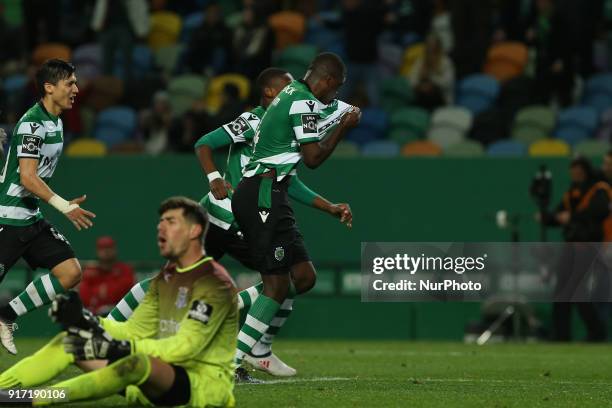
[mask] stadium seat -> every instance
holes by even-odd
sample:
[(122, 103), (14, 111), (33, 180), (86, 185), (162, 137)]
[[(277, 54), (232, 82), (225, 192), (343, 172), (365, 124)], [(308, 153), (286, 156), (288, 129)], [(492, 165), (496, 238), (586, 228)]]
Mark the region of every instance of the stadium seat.
[(612, 95), (612, 73), (600, 73), (592, 76), (588, 79), (585, 86), (584, 93), (586, 95), (601, 93), (606, 93)]
[(442, 153), (442, 149), (436, 144), (430, 141), (416, 141), (405, 144), (401, 149), (401, 155), (409, 157), (414, 156), (440, 156)]
[(92, 80), (91, 89), (85, 103), (87, 104), (97, 111), (102, 110), (117, 104), (122, 97), (124, 90), (123, 81), (119, 78), (107, 76), (101, 76)]
[(403, 128), (397, 128), (399, 129), (394, 129), (388, 132), (387, 139), (392, 140), (399, 144), (400, 146), (410, 142), (415, 141), (422, 139), (422, 135), (419, 135), (415, 132), (409, 129)]
[(452, 145), (448, 147), (443, 150), (443, 155), (450, 157), (476, 157), (484, 155), (484, 149), (482, 145), (475, 141), (465, 140), (458, 143)]
[(388, 125), (388, 117), (387, 113), (383, 110), (378, 108), (363, 108), (361, 119), (358, 126), (369, 129), (378, 133), (383, 134), (387, 131)]
[(74, 141), (69, 144), (66, 150), (66, 155), (72, 157), (99, 157), (107, 155), (107, 149), (106, 145), (102, 142), (98, 140), (87, 138), (82, 139), (78, 139)]
[(429, 130), (427, 138), (430, 141), (435, 143), (444, 149), (448, 148), (463, 141), (464, 141), (464, 133), (460, 130), (455, 128), (449, 127), (434, 127)]
[(195, 101), (203, 99), (205, 90), (205, 81), (201, 76), (195, 75), (183, 75), (172, 79), (168, 85), (168, 90), (170, 101), (173, 111), (173, 115), (180, 116), (189, 110)]
[(529, 155), (533, 157), (548, 156), (567, 156), (571, 153), (571, 149), (569, 145), (565, 142), (560, 140), (551, 139), (547, 139), (532, 143), (529, 147)]
[(359, 146), (355, 143), (346, 140), (342, 140), (336, 147), (333, 152), (332, 157), (352, 158), (360, 156)]
[(500, 140), (489, 145), (487, 149), (487, 155), (497, 157), (501, 156), (522, 157), (526, 156), (528, 150), (527, 145), (519, 141), (513, 140)]
[(512, 129), (511, 135), (512, 139), (529, 145), (534, 142), (544, 139), (550, 136), (551, 132), (545, 130), (538, 126), (535, 126), (531, 124), (525, 124), (521, 125), (515, 125)]
[(465, 78), (458, 83), (457, 92), (456, 105), (464, 107), (471, 111), (475, 115), (487, 110), (492, 107), (496, 99), (499, 94), (500, 88), (499, 84), (496, 79), (490, 76), (481, 74), (475, 74)]
[(84, 79), (93, 79), (100, 75), (102, 70), (101, 66), (102, 62), (101, 50), (99, 44), (95, 43), (88, 43), (75, 48), (72, 55), (72, 61), (77, 68), (78, 66), (78, 76), (79, 80)]
[(229, 73), (220, 75), (211, 79), (207, 92), (206, 101), (208, 108), (215, 113), (221, 107), (221, 97), (224, 86), (231, 83), (239, 89), (239, 95), (241, 100), (245, 100), (249, 96), (250, 90), (250, 81), (244, 75), (233, 73)]
[(417, 60), (421, 58), (424, 54), (425, 50), (425, 45), (422, 43), (418, 43), (412, 45), (405, 50), (403, 56), (402, 64), (400, 68), (400, 74), (404, 76), (408, 76), (411, 72), (413, 67)]
[(599, 118), (597, 112), (594, 108), (585, 106), (576, 106), (564, 110), (559, 114), (557, 127), (555, 131), (555, 136), (563, 139), (569, 142), (574, 143), (578, 142), (586, 138), (593, 136), (597, 127)]
[(380, 85), (380, 95), (381, 105), (388, 113), (396, 109), (408, 106), (413, 100), (413, 93), (409, 82), (405, 77), (399, 76), (394, 77), (381, 80)]
[[(133, 48), (132, 57), (132, 77), (141, 77), (152, 71), (154, 59), (151, 49), (145, 45), (138, 45)], [(115, 61), (114, 72), (115, 76), (126, 79), (123, 70), (123, 56), (120, 52), (115, 55)]]
[(154, 57), (156, 66), (160, 68), (162, 72), (166, 77), (170, 77), (173, 73), (176, 67), (180, 57), (184, 49), (184, 44), (177, 44), (161, 47), (155, 51)]
[(164, 46), (168, 46), (177, 43), (181, 30), (182, 24), (181, 18), (178, 14), (168, 11), (156, 11), (150, 15), (150, 28), (148, 36), (148, 44), (151, 49), (156, 50)]
[(399, 129), (407, 129), (411, 131), (420, 138), (423, 138), (428, 129), (430, 120), (429, 117), (429, 113), (424, 109), (416, 107), (405, 107), (403, 108), (399, 108), (393, 111), (390, 117), (390, 127), (392, 130)]
[(501, 42), (490, 47), (488, 51), (487, 57), (483, 71), (488, 74), (494, 77), (501, 82), (514, 78), (522, 74), (528, 62), (528, 50), (525, 44), (517, 42)]
[(364, 145), (361, 151), (363, 156), (372, 157), (395, 157), (399, 155), (399, 146), (396, 142), (388, 140), (383, 140), (379, 141), (375, 141), (368, 143)]
[(42, 65), (46, 60), (54, 58), (58, 58), (67, 61), (71, 61), (71, 49), (67, 45), (58, 43), (45, 43), (37, 46), (34, 50), (32, 54), (32, 60), (36, 66)]
[(292, 74), (294, 78), (298, 79), (303, 77), (309, 65), (318, 53), (318, 49), (316, 46), (307, 44), (300, 44), (298, 45), (294, 45), (288, 46), (279, 52), (277, 58), (275, 58), (275, 65), (286, 70)]
[(343, 41), (341, 33), (339, 30), (328, 29), (319, 22), (315, 22), (312, 18), (307, 21), (308, 24), (304, 42), (308, 44), (311, 44), (322, 50), (331, 50), (341, 45)]
[(282, 11), (272, 14), (268, 19), (268, 23), (275, 34), (276, 42), (275, 49), (283, 49), (288, 46), (301, 43), (303, 41), (306, 30), (306, 21), (304, 16), (299, 13), (291, 11)]
[(357, 126), (357, 127), (349, 131), (345, 138), (347, 140), (355, 143), (362, 146), (370, 142), (373, 142), (381, 138), (383, 134), (361, 126)]
[(612, 107), (610, 107), (602, 112), (600, 118), (600, 122), (603, 124), (612, 124)]
[(181, 30), (180, 37), (181, 42), (185, 44), (189, 42), (190, 39), (193, 32), (199, 28), (202, 24), (204, 20), (204, 12), (194, 12), (184, 17), (182, 21), (182, 26)]
[(555, 112), (547, 106), (539, 105), (532, 105), (524, 108), (517, 112), (514, 121), (514, 125), (528, 125), (538, 127), (550, 133), (554, 128), (556, 121)]
[(605, 93), (601, 92), (603, 93), (592, 94), (588, 96), (583, 99), (583, 105), (585, 105), (593, 108), (599, 113), (601, 113), (607, 109), (612, 106), (612, 94)]
[(431, 127), (451, 127), (459, 130), (465, 133), (471, 128), (473, 120), (473, 115), (469, 110), (458, 106), (453, 106), (449, 107), (443, 107), (436, 109), (433, 113), (431, 120)]
[(28, 76), (21, 74), (15, 74), (5, 78), (2, 82), (2, 87), (3, 91), (7, 94), (17, 93), (23, 91), (27, 85), (28, 81)]
[(605, 142), (601, 140), (585, 140), (574, 145), (574, 153), (589, 157), (596, 157), (598, 158), (602, 156), (610, 150), (610, 142)]
[(555, 133), (555, 137), (567, 143), (572, 146), (577, 144), (590, 138), (590, 135), (588, 131), (582, 128), (578, 127), (563, 127), (558, 129)]
[(116, 106), (104, 110), (99, 113), (96, 119), (96, 126), (94, 132), (94, 138), (104, 143), (110, 148), (120, 143), (130, 140), (133, 136), (136, 129), (136, 114), (134, 110), (128, 107), (122, 106)]

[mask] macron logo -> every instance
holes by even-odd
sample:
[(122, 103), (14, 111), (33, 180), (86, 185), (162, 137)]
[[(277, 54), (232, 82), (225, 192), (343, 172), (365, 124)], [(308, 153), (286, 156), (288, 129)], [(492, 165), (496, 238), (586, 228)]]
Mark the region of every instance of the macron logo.
[(263, 223), (265, 223), (269, 215), (269, 212), (267, 211), (259, 211), (259, 214), (261, 218)]

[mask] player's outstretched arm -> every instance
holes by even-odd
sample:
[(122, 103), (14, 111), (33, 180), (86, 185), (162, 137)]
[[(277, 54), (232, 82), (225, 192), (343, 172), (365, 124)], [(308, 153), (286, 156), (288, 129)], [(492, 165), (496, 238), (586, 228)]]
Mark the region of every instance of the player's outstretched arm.
[(340, 222), (346, 224), (348, 228), (352, 227), (352, 213), (349, 205), (345, 203), (334, 204), (319, 194), (315, 192), (305, 185), (297, 175), (291, 177), (288, 193), (291, 198), (301, 203), (318, 209), (340, 219)]
[(331, 154), (337, 145), (344, 136), (348, 130), (356, 126), (359, 122), (361, 115), (360, 109), (356, 107), (353, 107), (343, 115), (339, 125), (335, 128), (333, 132), (320, 141), (308, 143), (301, 145), (301, 150), (304, 162), (306, 166), (312, 169), (316, 168), (324, 162)]
[(93, 225), (91, 219), (95, 218), (95, 214), (80, 207), (80, 204), (85, 201), (86, 197), (85, 195), (70, 201), (64, 199), (52, 191), (48, 185), (40, 178), (37, 172), (39, 161), (37, 158), (20, 158), (19, 163), (20, 181), (23, 187), (38, 197), (44, 200), (61, 212), (69, 219), (78, 230), (82, 228), (87, 229)]
[(216, 199), (221, 200), (228, 196), (228, 187), (231, 188), (222, 178), (214, 162), (213, 155), (214, 150), (233, 143), (233, 139), (226, 132), (223, 127), (221, 127), (203, 136), (196, 142), (195, 147), (197, 157), (203, 170), (207, 176), (212, 194)]

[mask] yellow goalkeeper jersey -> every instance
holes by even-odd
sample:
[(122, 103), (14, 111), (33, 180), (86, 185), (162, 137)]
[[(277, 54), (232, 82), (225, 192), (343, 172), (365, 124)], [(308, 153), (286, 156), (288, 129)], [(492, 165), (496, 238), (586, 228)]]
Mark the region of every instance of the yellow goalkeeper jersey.
[[(214, 268), (212, 258), (205, 258), (190, 267), (181, 270), (169, 262), (153, 280), (143, 300), (134, 313), (125, 323), (101, 318), (104, 329), (114, 338), (120, 340), (132, 340), (132, 353), (142, 353), (185, 368), (191, 380), (193, 406), (201, 405), (193, 400), (211, 394), (222, 394), (224, 390), (214, 390), (210, 387), (223, 388), (226, 383), (230, 394), (233, 387), (234, 358), (239, 320), (235, 286), (229, 274), (222, 268)], [(198, 384), (208, 388), (207, 392), (199, 388)]]

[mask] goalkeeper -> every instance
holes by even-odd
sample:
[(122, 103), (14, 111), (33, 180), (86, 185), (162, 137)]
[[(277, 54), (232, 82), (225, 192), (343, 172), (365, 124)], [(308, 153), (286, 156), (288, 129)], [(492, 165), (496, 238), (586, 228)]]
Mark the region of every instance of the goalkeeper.
[[(203, 209), (194, 201), (179, 196), (163, 201), (159, 209), (158, 244), (161, 253), (169, 262), (151, 282), (143, 301), (127, 322), (96, 318), (87, 312), (74, 316), (74, 310), (81, 310), (77, 295), (61, 299), (53, 305), (52, 316), (68, 328), (35, 354), (21, 361), (0, 375), (0, 388), (36, 386), (52, 379), (74, 362), (87, 373), (54, 385), (66, 389), (70, 401), (99, 399), (122, 392), (130, 404), (173, 406), (186, 405), (197, 407), (214, 406), (233, 406), (233, 359), (238, 322), (238, 313), (234, 285), (226, 271), (220, 267), (215, 267), (211, 258), (205, 256), (202, 245), (208, 221)], [(44, 405), (49, 401), (34, 401), (34, 405)]]

